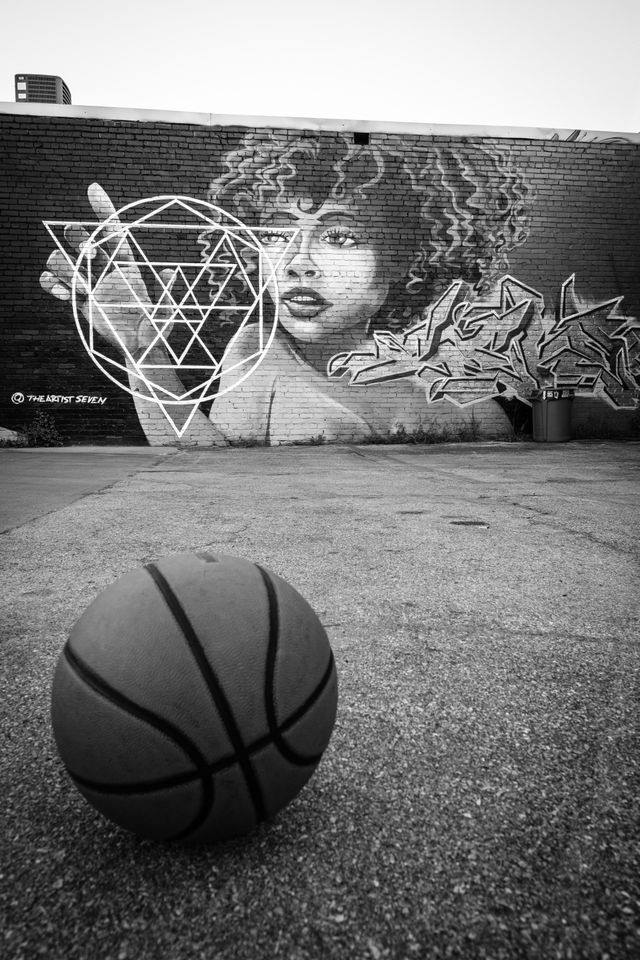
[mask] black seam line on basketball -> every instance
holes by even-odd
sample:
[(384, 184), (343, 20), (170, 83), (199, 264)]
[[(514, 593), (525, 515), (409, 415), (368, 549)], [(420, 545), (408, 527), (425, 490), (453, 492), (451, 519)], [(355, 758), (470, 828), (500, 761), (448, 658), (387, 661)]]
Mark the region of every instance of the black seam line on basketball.
[[(127, 783), (108, 783), (93, 780), (80, 776), (67, 767), (68, 775), (79, 785), (103, 794), (118, 795), (125, 795), (143, 793), (151, 793), (156, 791), (185, 785), (197, 781), (200, 777), (200, 773), (193, 771), (157, 779)], [(207, 773), (211, 775), (211, 767), (207, 767)]]
[[(167, 789), (191, 783), (201, 778), (201, 772), (197, 771), (169, 776), (151, 781), (142, 781), (131, 783), (108, 783), (88, 779), (80, 776), (67, 768), (68, 775), (80, 785), (101, 793), (117, 795), (129, 795), (143, 793), (151, 793), (157, 790)], [(331, 652), (329, 663), (322, 679), (316, 688), (303, 704), (279, 726), (280, 733), (289, 730), (307, 711), (319, 697), (333, 675), (334, 660)], [(208, 764), (206, 769), (211, 776), (233, 766), (238, 762), (235, 753)], [(247, 745), (247, 752), (252, 755), (262, 750), (273, 742), (270, 732)], [(314, 765), (320, 760), (321, 754), (309, 757), (307, 764)]]
[[(73, 671), (78, 675), (94, 690), (105, 699), (161, 732), (189, 757), (196, 767), (197, 775), (202, 787), (202, 799), (200, 808), (185, 830), (190, 831), (196, 829), (205, 819), (214, 802), (214, 790), (213, 781), (207, 767), (206, 760), (197, 747), (181, 730), (160, 716), (134, 702), (114, 688), (88, 666), (70, 647), (68, 642), (64, 649), (65, 658)], [(78, 775), (69, 769), (70, 774), (75, 781)], [(175, 838), (182, 835), (183, 830)]]
[(270, 576), (259, 564), (255, 564), (262, 577), (267, 593), (269, 613), (269, 634), (265, 682), (265, 703), (268, 726), (274, 745), (285, 759), (291, 763), (300, 766), (319, 761), (321, 754), (316, 756), (303, 755), (291, 748), (282, 735), (277, 719), (275, 705), (275, 676), (279, 631), (280, 627), (279, 622), (278, 602), (276, 590)]
[[(80, 785), (98, 792), (115, 795), (128, 795), (142, 793), (150, 793), (163, 789), (169, 789), (191, 783), (200, 778), (201, 774), (196, 771), (168, 776), (160, 779), (127, 783), (109, 783), (87, 779), (66, 768), (72, 779)], [(235, 765), (239, 761), (235, 753), (208, 764), (206, 768), (208, 773), (212, 776)], [(247, 752), (252, 756), (273, 743), (273, 738), (269, 732), (247, 745)], [(306, 703), (287, 719), (279, 728), (281, 732), (289, 729), (306, 713)], [(310, 756), (305, 765), (315, 765), (322, 758), (320, 754)], [(317, 697), (308, 698), (307, 704)], [(329, 669), (328, 676), (332, 675)]]
[(278, 728), (280, 732), (285, 732), (304, 716), (307, 712), (321, 696), (333, 675), (335, 667), (334, 657), (332, 651), (330, 651), (329, 661), (326, 669), (321, 679), (315, 688), (300, 707), (297, 708)]
[(169, 721), (136, 703), (114, 688), (82, 660), (76, 652), (67, 644), (64, 650), (65, 657), (74, 672), (78, 675), (93, 689), (103, 697), (132, 715), (154, 727), (171, 739), (192, 761), (198, 769), (203, 771), (207, 770), (207, 760), (191, 739)]
[(252, 765), (250, 755), (242, 738), (229, 702), (189, 619), (178, 598), (165, 578), (154, 564), (148, 564), (145, 568), (151, 576), (166, 602), (183, 635), (201, 673), (233, 747), (238, 762), (246, 783), (258, 822), (266, 818), (266, 808), (259, 782)]
[[(67, 767), (68, 775), (80, 785), (98, 792), (117, 795), (148, 793), (190, 783), (202, 778), (202, 766), (193, 772), (173, 775), (151, 781), (141, 781), (133, 783), (107, 783), (88, 779), (80, 776)], [(334, 670), (334, 658), (331, 650), (329, 662), (321, 680), (306, 700), (277, 728), (277, 732), (282, 733), (287, 731), (300, 720), (319, 698), (332, 677)], [(202, 761), (208, 774), (213, 775), (236, 764), (238, 759), (235, 753), (209, 764), (202, 756)], [(247, 745), (246, 750), (249, 755), (253, 755), (274, 742), (271, 732), (264, 735)], [(65, 652), (72, 668), (74, 664), (71, 656), (77, 660), (78, 668), (76, 672), (81, 672), (84, 666), (83, 677), (90, 683), (90, 669), (82, 664), (78, 657), (67, 648)], [(308, 756), (304, 765), (316, 764), (321, 759), (322, 754)], [(154, 725), (161, 726), (166, 722), (158, 717)], [(104, 692), (91, 683), (98, 692)], [(114, 691), (117, 697), (123, 696)]]
[[(128, 783), (110, 783), (92, 780), (82, 777), (67, 768), (68, 775), (80, 785), (101, 793), (117, 795), (126, 795), (142, 793), (151, 793), (157, 790), (168, 789), (194, 782), (200, 778), (200, 773), (195, 771), (182, 774), (178, 774), (154, 780), (132, 782)], [(234, 752), (207, 765), (207, 771), (212, 776), (219, 772), (233, 767), (239, 760)], [(247, 753), (252, 756), (272, 744), (274, 740), (269, 732), (247, 745)], [(285, 731), (291, 728), (304, 714), (304, 710), (300, 708), (279, 727), (280, 731)], [(319, 761), (321, 754), (309, 756), (306, 765), (316, 765)]]

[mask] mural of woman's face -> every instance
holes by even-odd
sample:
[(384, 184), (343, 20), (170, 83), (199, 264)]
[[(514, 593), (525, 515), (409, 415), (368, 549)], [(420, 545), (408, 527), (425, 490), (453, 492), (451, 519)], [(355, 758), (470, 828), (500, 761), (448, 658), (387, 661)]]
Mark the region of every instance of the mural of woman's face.
[(264, 217), (261, 226), (269, 228), (261, 233), (261, 242), (277, 256), (290, 240), (292, 227), (300, 231), (279, 264), (276, 273), (280, 302), (279, 318), (282, 325), (295, 339), (305, 343), (318, 343), (361, 326), (363, 331), (368, 321), (384, 303), (388, 293), (390, 280), (384, 268), (384, 246), (380, 232), (371, 227), (355, 205), (328, 201), (313, 213), (309, 212), (311, 202), (297, 201), (275, 207)]

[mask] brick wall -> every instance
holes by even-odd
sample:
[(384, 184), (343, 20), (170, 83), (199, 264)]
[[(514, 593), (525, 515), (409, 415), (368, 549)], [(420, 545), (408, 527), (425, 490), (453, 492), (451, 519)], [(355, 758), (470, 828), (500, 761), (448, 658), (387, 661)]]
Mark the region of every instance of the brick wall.
[[(541, 387), (574, 390), (574, 423), (578, 436), (630, 435), (633, 431), (640, 369), (640, 272), (640, 143), (579, 139), (371, 132), (369, 144), (356, 146), (351, 132), (78, 117), (71, 111), (62, 115), (0, 114), (2, 283), (0, 293), (3, 348), (0, 426), (22, 430), (40, 410), (51, 414), (66, 442), (100, 444), (357, 442), (388, 436), (505, 437), (530, 424), (530, 405)], [(127, 228), (113, 226), (105, 193)], [(90, 262), (93, 272), (89, 288), (82, 277)], [(280, 299), (276, 326), (274, 289)]]

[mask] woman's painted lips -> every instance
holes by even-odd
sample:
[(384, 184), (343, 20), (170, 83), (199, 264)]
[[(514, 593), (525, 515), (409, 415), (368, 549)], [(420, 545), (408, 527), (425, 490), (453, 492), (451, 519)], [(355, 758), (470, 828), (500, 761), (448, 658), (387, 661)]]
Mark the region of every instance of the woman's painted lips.
[(297, 318), (313, 318), (333, 305), (311, 288), (297, 287), (289, 290), (281, 297), (282, 302), (286, 305), (290, 313)]

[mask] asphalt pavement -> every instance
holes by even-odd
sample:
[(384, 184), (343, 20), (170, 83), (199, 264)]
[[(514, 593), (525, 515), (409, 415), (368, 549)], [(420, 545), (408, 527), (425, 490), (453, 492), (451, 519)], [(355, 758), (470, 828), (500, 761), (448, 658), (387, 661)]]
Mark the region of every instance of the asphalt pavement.
[[(499, 443), (426, 446), (327, 446), (237, 449), (77, 448), (0, 451), (1, 547), (3, 577), (1, 677), (3, 832), (0, 892), (5, 957), (207, 960), (441, 958), (611, 960), (640, 957), (640, 769), (639, 535), (640, 443), (569, 443), (565, 444)], [(51, 736), (50, 695), (53, 670), (73, 623), (96, 595), (125, 571), (181, 550), (227, 553), (254, 561), (283, 577), (305, 596), (326, 626), (339, 673), (339, 708), (333, 738), (314, 776), (290, 806), (244, 838), (201, 848), (145, 841), (117, 828), (88, 805), (65, 773)]]
[(143, 466), (152, 466), (174, 451), (170, 448), (148, 448), (61, 447), (57, 448), (7, 448), (0, 451), (0, 482), (2, 493), (0, 508), (0, 533), (42, 516), (107, 487), (135, 473)]

